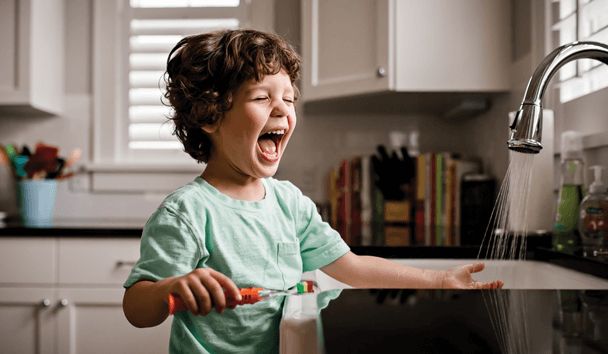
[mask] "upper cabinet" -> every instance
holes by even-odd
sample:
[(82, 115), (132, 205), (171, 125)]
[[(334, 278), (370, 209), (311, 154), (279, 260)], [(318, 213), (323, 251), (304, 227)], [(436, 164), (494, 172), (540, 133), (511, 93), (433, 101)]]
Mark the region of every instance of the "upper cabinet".
[(464, 92), (483, 93), (508, 91), (510, 87), (508, 75), (511, 63), (511, 48), (510, 1), (504, 0), (489, 1), (485, 0), (334, 0), (330, 1), (314, 0), (302, 0), (302, 97), (304, 101), (312, 101), (382, 92), (414, 92), (418, 93), (443, 92)]
[(64, 86), (64, 0), (2, 0), (0, 4), (0, 49), (0, 97), (0, 116), (45, 115), (59, 115), (63, 110)]

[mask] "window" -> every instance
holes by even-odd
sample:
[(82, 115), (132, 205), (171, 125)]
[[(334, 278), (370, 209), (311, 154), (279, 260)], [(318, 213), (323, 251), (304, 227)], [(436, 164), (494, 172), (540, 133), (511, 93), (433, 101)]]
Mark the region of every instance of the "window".
[(94, 82), (93, 86), (94, 104), (94, 162), (98, 164), (133, 164), (162, 162), (166, 164), (195, 164), (194, 160), (183, 152), (183, 146), (172, 133), (174, 125), (168, 118), (171, 109), (163, 104), (165, 88), (164, 73), (169, 52), (182, 37), (220, 29), (249, 27), (249, 0), (96, 0), (94, 4)]
[[(551, 27), (552, 33), (551, 44), (553, 48), (575, 41), (594, 41), (608, 44), (608, 0), (551, 0)], [(560, 102), (566, 102), (603, 88), (608, 87), (608, 66), (595, 60), (581, 59), (567, 64), (558, 71), (558, 76), (560, 91)]]

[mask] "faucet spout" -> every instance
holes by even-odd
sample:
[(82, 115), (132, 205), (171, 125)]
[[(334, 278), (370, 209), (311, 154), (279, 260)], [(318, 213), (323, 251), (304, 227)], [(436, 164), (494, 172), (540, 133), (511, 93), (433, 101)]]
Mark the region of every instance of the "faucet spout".
[(520, 107), (511, 126), (511, 132), (509, 141), (507, 142), (509, 149), (524, 153), (538, 153), (542, 148), (541, 142), (542, 126), (542, 99), (549, 82), (556, 72), (563, 66), (569, 62), (578, 59), (596, 59), (608, 65), (608, 45), (596, 42), (575, 42), (561, 46), (544, 58), (534, 72), (528, 83), (524, 97)]

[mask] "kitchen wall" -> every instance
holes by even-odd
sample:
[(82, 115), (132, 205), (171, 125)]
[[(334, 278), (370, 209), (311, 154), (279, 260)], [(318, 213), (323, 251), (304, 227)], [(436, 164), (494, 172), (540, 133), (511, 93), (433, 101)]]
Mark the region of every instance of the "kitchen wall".
[[(310, 108), (302, 104), (298, 106), (298, 124), (276, 177), (290, 180), (315, 201), (322, 202), (328, 198), (326, 189), (329, 170), (343, 159), (356, 155), (374, 153), (377, 144), (388, 144), (388, 132), (392, 130), (420, 131), (420, 152), (452, 150), (481, 158), (487, 173), (496, 177), (501, 182), (508, 166), (508, 151), (505, 146), (508, 135), (508, 112), (517, 109), (532, 71), (545, 54), (542, 18), (544, 14), (538, 0), (513, 0), (514, 42), (512, 74), (512, 92), (494, 95), (491, 110), (472, 119), (449, 119), (421, 113), (401, 112), (386, 106), (386, 102), (369, 102), (368, 110), (354, 112), (338, 104), (326, 110)], [(66, 0), (66, 113), (60, 117), (40, 118), (18, 117), (0, 117), (0, 142), (33, 145), (39, 140), (59, 146), (61, 152), (65, 154), (77, 147), (83, 150), (87, 162), (92, 154), (91, 146), (92, 40), (92, 0)], [(153, 212), (166, 193), (107, 194), (93, 194), (78, 192), (80, 181), (61, 182), (55, 211), (57, 217), (128, 217), (145, 218)], [(258, 29), (273, 29), (299, 49), (300, 35), (299, 0), (265, 0), (263, 10), (254, 14)], [(556, 135), (568, 124), (576, 124), (574, 118), (562, 124), (563, 116), (589, 116), (589, 131), (602, 122), (604, 131), (608, 131), (608, 122), (599, 112), (605, 112), (607, 89), (556, 109)], [(6, 171), (0, 171), (0, 210), (16, 213), (13, 185)], [(192, 173), (192, 179), (199, 173)], [(589, 105), (596, 109), (586, 109)]]

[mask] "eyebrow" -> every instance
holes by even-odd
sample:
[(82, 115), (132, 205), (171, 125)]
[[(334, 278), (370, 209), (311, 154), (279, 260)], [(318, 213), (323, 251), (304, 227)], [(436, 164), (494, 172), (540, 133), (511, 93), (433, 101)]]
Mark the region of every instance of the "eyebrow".
[[(268, 90), (272, 88), (272, 85), (265, 84), (261, 84), (256, 86), (255, 86), (246, 90), (245, 93), (248, 94), (254, 91), (261, 90)], [(290, 92), (291, 94), (295, 94), (295, 90), (294, 90), (292, 85), (288, 85), (290, 86), (287, 88)]]

